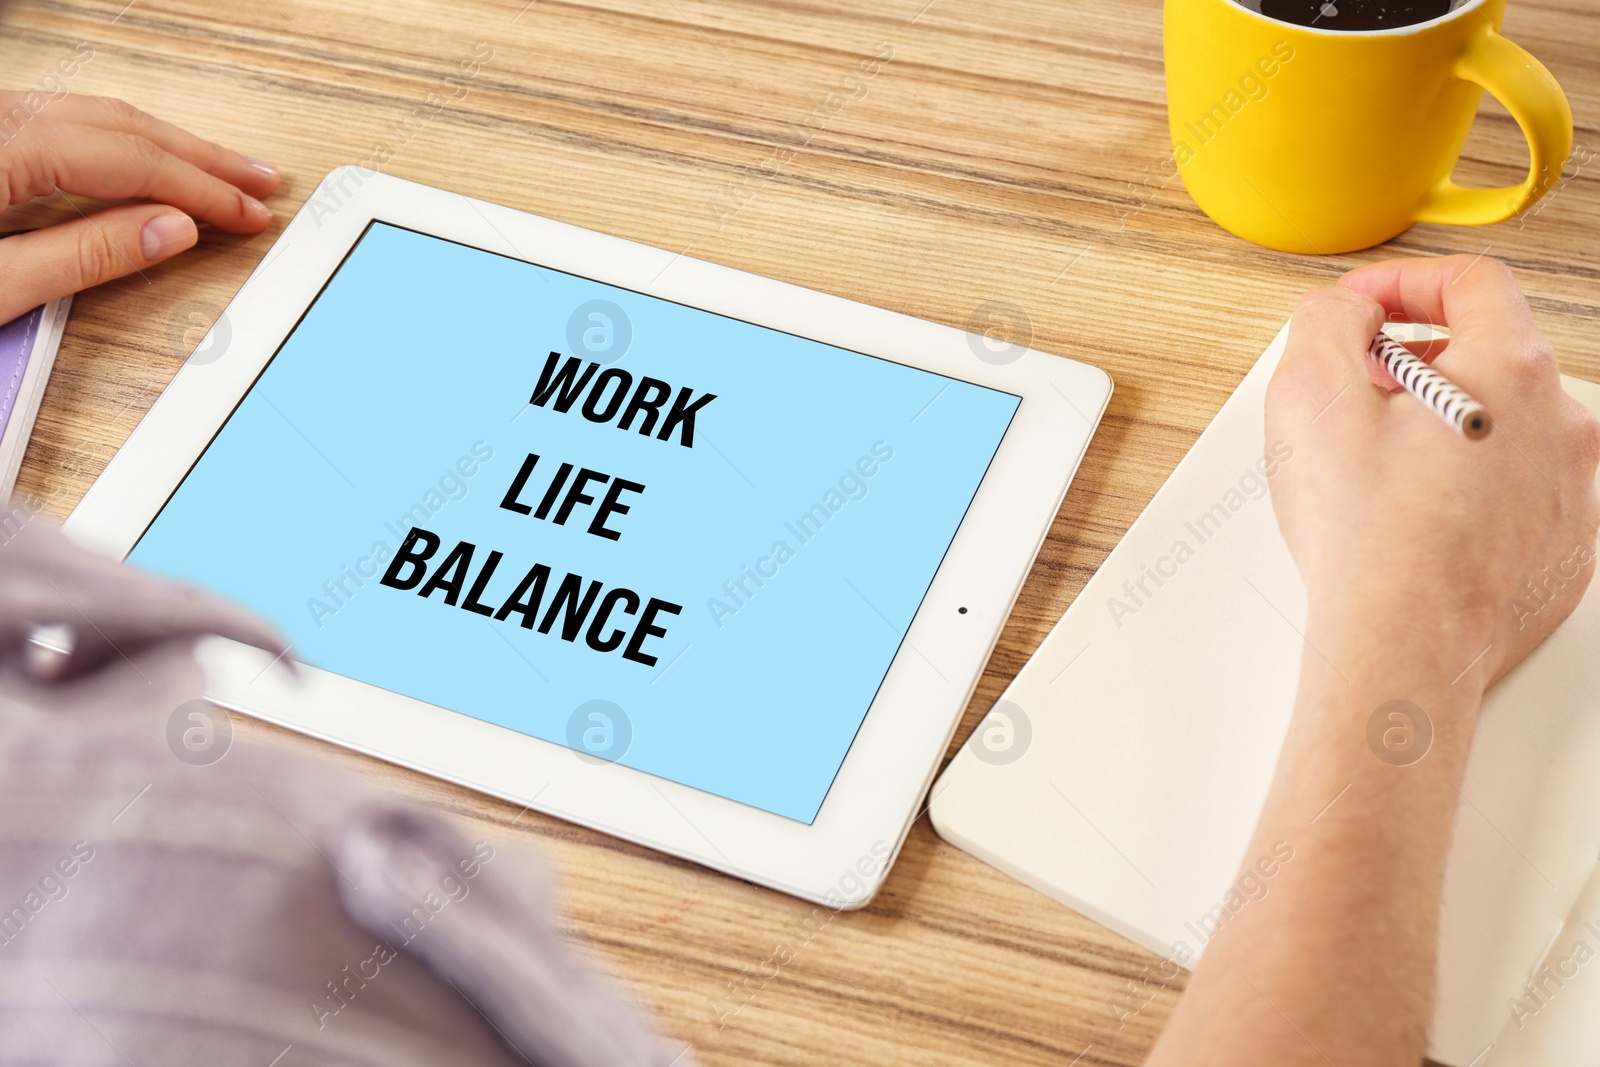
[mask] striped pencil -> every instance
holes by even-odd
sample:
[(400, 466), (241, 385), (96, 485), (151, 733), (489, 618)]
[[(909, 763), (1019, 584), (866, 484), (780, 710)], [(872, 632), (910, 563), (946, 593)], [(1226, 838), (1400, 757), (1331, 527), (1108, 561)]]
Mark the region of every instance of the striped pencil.
[(1491, 430), (1491, 420), (1482, 405), (1440, 373), (1383, 332), (1379, 332), (1371, 344), (1370, 353), (1406, 390), (1429, 406), (1448, 424), (1468, 439), (1475, 440), (1485, 437)]

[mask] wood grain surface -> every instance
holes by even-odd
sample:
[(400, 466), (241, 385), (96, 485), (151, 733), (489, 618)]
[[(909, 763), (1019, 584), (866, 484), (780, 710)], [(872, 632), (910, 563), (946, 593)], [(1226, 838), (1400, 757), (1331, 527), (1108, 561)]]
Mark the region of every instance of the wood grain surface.
[[(284, 168), (273, 230), (248, 240), (205, 232), (199, 248), (168, 265), (79, 296), (18, 487), (65, 515), (109, 459), (325, 172), (389, 149), (385, 172), (958, 327), (988, 300), (1021, 308), (1036, 347), (1100, 365), (1117, 380), (1116, 395), (965, 717), (958, 744), (1017, 671), (1242, 377), (1304, 291), (1359, 263), (1407, 254), (1490, 253), (1512, 264), (1568, 373), (1600, 379), (1599, 193), (1591, 163), (1528, 219), (1475, 230), (1422, 225), (1386, 246), (1355, 255), (1313, 259), (1254, 248), (1215, 227), (1160, 169), (1168, 154), (1157, 0), (471, 0), (446, 5), (417, 0), (144, 0), (76, 3), (35, 0), (0, 7), (0, 81), (31, 87), (83, 41), (95, 52), (69, 84), (73, 91), (114, 96)], [(1105, 1003), (1156, 958), (945, 844), (920, 820), (876, 903), (807, 935), (795, 924), (812, 910), (798, 901), (423, 777), (346, 755), (340, 759), (426, 803), (543, 850), (562, 870), (568, 927), (601, 967), (620, 977), (705, 1064), (1138, 1064), (1180, 992), (1168, 987), (1120, 1027)], [(1543, 59), (1570, 95), (1585, 156), (1600, 148), (1600, 21), (1582, 0), (1512, 0), (1506, 32)], [(1459, 173), (1465, 182), (1505, 185), (1521, 178), (1527, 154), (1515, 123), (1486, 102)], [(59, 198), (7, 215), (6, 223), (70, 216), (78, 207)], [(846, 80), (875, 49), (893, 51), (870, 79)], [(741, 1011), (719, 1019), (731, 981), (751, 990)], [(487, 48), (493, 56), (463, 82), (457, 63)], [(786, 966), (762, 967), (780, 944), (794, 949)]]

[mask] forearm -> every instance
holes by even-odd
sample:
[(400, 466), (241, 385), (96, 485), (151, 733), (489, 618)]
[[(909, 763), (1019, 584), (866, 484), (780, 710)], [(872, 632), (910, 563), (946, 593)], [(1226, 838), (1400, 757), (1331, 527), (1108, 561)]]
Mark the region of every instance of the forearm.
[[(1296, 711), (1264, 810), (1246, 857), (1246, 869), (1283, 841), (1294, 853), (1266, 884), (1266, 894), (1228, 920), (1210, 944), (1149, 1064), (1194, 1067), (1251, 1062), (1282, 1064), (1354, 1063), (1414, 1067), (1424, 1056), (1434, 980), (1439, 901), (1455, 813), (1484, 679), (1469, 654), (1439, 651), (1463, 644), (1432, 633), (1411, 633), (1399, 622), (1374, 629), (1375, 620), (1405, 618), (1409, 612), (1374, 610), (1370, 599), (1363, 617), (1328, 621), (1309, 628)], [(1423, 708), (1434, 735), (1424, 756), (1369, 745), (1369, 723), (1377, 709), (1397, 699)], [(1380, 724), (1401, 731), (1403, 719)]]

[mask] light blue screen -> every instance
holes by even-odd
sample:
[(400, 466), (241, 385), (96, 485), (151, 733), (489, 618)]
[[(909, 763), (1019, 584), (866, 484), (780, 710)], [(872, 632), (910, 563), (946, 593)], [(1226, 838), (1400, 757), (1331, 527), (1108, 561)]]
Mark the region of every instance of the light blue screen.
[[(131, 563), (208, 587), (245, 603), (284, 629), (301, 661), (806, 823), (814, 819), (1019, 403), (1018, 397), (377, 222), (368, 229), (131, 553)], [(613, 369), (599, 398), (584, 392), (566, 413), (529, 403), (552, 352), (594, 368), (588, 386)], [(536, 509), (563, 463), (595, 471), (563, 525), (555, 522), (570, 474), (543, 520), (501, 506), (529, 453), (540, 457), (513, 503)], [(395, 588), (381, 582), (413, 525), (438, 536), (438, 551), (396, 574), (461, 576), (462, 588)], [(539, 608), (494, 618), (463, 606), (491, 551), (502, 554), (475, 602), (496, 613), (537, 564), (550, 569)], [(578, 592), (600, 583), (572, 641), (562, 638), (570, 599), (545, 634), (537, 628), (569, 573)], [(671, 387), (647, 435), (648, 407), (603, 421), (612, 391), (654, 399), (647, 377)], [(639, 596), (635, 612), (620, 593), (591, 645), (588, 629), (608, 593), (623, 588)], [(649, 598), (682, 607), (676, 616), (663, 609), (626, 658)], [(616, 540), (589, 530), (616, 480), (632, 482), (600, 525)], [(682, 389), (686, 406), (714, 393), (689, 419), (666, 425)], [(441, 566), (462, 540), (477, 547), (458, 573)], [(628, 638), (618, 649), (599, 651), (619, 631)], [(913, 670), (937, 669), (914, 656)]]

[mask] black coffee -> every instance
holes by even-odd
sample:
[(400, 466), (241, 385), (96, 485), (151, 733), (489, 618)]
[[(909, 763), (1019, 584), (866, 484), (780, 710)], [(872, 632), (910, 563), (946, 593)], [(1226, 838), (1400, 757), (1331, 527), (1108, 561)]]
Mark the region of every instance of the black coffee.
[(1451, 0), (1261, 0), (1260, 9), (1262, 14), (1278, 20), (1298, 25), (1338, 31), (1371, 31), (1414, 25), (1443, 16), (1451, 10)]

